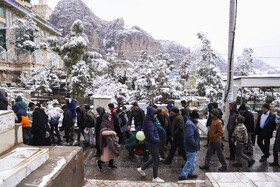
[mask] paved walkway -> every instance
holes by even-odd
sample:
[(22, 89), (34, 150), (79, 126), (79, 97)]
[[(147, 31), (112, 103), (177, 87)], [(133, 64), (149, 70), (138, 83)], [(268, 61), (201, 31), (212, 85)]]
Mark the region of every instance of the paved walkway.
[(206, 173), (206, 177), (205, 182), (207, 186), (222, 187), (280, 187), (280, 174), (279, 172), (271, 173), (261, 173), (241, 172), (238, 172), (234, 173)]
[[(152, 181), (152, 168), (148, 168), (146, 171), (147, 177), (142, 177), (136, 170), (136, 168), (141, 166), (144, 162), (140, 159), (127, 160), (128, 153), (123, 146), (120, 149), (120, 158), (115, 161), (115, 164), (119, 167), (116, 169), (112, 169), (108, 167), (108, 164), (104, 164), (103, 170), (101, 172), (98, 168), (96, 162), (97, 158), (93, 157), (93, 155), (95, 152), (95, 148), (88, 148), (84, 151), (85, 175), (86, 179), (107, 180), (117, 180), (140, 181)], [(258, 146), (254, 146), (254, 156), (252, 156), (257, 162), (249, 169), (245, 160), (242, 160), (243, 164), (243, 168), (236, 168), (232, 167), (233, 161), (227, 161), (228, 165), (228, 172), (280, 172), (280, 167), (271, 167), (267, 164), (273, 161), (272, 155), (268, 160), (268, 162), (260, 163), (258, 160), (261, 158), (262, 154)], [(165, 165), (160, 162), (159, 171), (159, 177), (166, 181), (170, 181), (177, 182), (180, 174), (182, 170), (181, 166), (185, 163), (181, 156), (175, 156), (171, 165)], [(206, 144), (206, 140), (201, 140), (201, 148), (197, 155), (197, 162), (195, 172), (198, 176), (198, 180), (205, 180), (205, 172), (218, 172), (218, 168), (222, 166), (221, 165), (218, 160), (217, 155), (213, 155), (209, 171), (204, 171), (199, 169), (199, 165), (203, 165), (207, 149), (204, 145)], [(229, 156), (229, 152), (228, 143), (224, 141), (225, 149), (224, 153), (225, 157)], [(272, 153), (272, 147), (275, 139), (271, 139), (271, 148), (270, 153)], [(167, 150), (166, 155), (167, 157), (168, 152)]]

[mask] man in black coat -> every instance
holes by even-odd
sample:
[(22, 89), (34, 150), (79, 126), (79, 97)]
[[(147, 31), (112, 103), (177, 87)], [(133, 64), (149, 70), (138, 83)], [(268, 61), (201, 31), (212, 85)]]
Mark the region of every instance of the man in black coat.
[(28, 106), (29, 107), (32, 112), (33, 110), (32, 116), (33, 120), (32, 121), (32, 127), (31, 132), (33, 135), (32, 143), (30, 143), (34, 146), (44, 146), (46, 142), (45, 143), (46, 130), (46, 126), (45, 128), (46, 122), (46, 120), (44, 115), (43, 114), (42, 109), (41, 109), (35, 105), (35, 104), (31, 102)]
[(134, 118), (135, 132), (136, 133), (142, 129), (143, 129), (143, 122), (145, 118), (145, 114), (144, 112), (139, 106), (137, 102), (134, 102), (133, 105), (133, 109), (130, 116), (129, 121), (129, 128), (128, 126), (129, 130), (132, 123), (132, 119)]
[(2, 89), (0, 89), (0, 110), (7, 110), (8, 103), (7, 96), (6, 92)]
[(264, 154), (259, 161), (262, 162), (268, 161), (267, 160), (268, 157), (269, 159), (270, 152), (269, 154), (270, 140), (273, 135), (273, 131), (276, 129), (275, 116), (270, 110), (270, 108), (269, 104), (264, 104), (262, 107), (263, 114), (259, 115), (256, 126), (256, 130), (255, 131), (258, 136), (257, 141), (258, 146), (259, 146), (263, 153)]
[(188, 102), (184, 100), (181, 101), (181, 107), (182, 105), (183, 109), (181, 109), (181, 114), (184, 120), (184, 122), (185, 124), (188, 119), (190, 115), (191, 111), (189, 107), (189, 102)]
[(172, 161), (178, 147), (180, 153), (184, 160), (186, 161), (186, 154), (184, 146), (184, 131), (185, 127), (184, 120), (181, 114), (179, 114), (179, 110), (177, 107), (173, 107), (172, 111), (171, 109), (170, 115), (174, 117), (174, 119), (172, 122), (172, 132), (171, 132), (173, 140), (171, 146), (168, 157), (164, 160), (161, 161), (165, 164), (171, 164)]
[(255, 128), (254, 125), (254, 117), (252, 113), (252, 112), (249, 111), (245, 105), (246, 104), (242, 104), (239, 108), (239, 111), (240, 113), (245, 119), (244, 125), (246, 126), (248, 134), (248, 145), (244, 153), (248, 155), (253, 155), (253, 148), (252, 141), (252, 137), (254, 133)]
[[(229, 117), (227, 125), (228, 135), (228, 137), (232, 137), (232, 135), (236, 126), (236, 118), (238, 115), (237, 107), (236, 102), (231, 102), (229, 105), (230, 114)], [(228, 141), (229, 143), (230, 152), (230, 156), (225, 159), (229, 160), (235, 160), (235, 151), (236, 147), (233, 141)]]
[(73, 138), (71, 134), (72, 134), (71, 131), (74, 125), (73, 122), (72, 116), (72, 112), (69, 110), (68, 109), (66, 105), (62, 106), (62, 109), (64, 113), (63, 114), (62, 128), (63, 127), (65, 131), (66, 142), (69, 143), (69, 140), (73, 142)]

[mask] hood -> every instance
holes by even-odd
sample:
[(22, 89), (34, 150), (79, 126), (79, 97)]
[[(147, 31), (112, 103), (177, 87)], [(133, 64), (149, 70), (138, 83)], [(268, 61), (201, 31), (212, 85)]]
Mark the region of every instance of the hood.
[(150, 106), (148, 106), (147, 109), (147, 113), (146, 117), (151, 120), (154, 120), (154, 116), (156, 113), (157, 112), (156, 109)]
[(228, 103), (233, 107), (233, 111), (236, 112), (237, 110), (237, 106), (236, 102), (230, 102), (232, 103)]
[(19, 113), (23, 116), (27, 116), (27, 113), (17, 104), (15, 104), (12, 108), (12, 109), (15, 113)]
[(173, 107), (173, 106), (170, 102), (167, 106), (168, 110), (171, 111)]
[(3, 100), (7, 101), (7, 97), (6, 99), (7, 95), (6, 92), (2, 89), (0, 89), (0, 99)]
[(99, 115), (102, 116), (105, 114), (105, 109), (102, 107), (98, 107), (96, 110)]
[(23, 101), (22, 97), (20, 96), (19, 96), (14, 100), (17, 102)]

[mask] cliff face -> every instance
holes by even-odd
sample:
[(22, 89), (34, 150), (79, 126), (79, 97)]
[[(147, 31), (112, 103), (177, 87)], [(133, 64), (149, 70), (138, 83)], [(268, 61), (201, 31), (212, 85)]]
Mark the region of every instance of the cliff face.
[(85, 4), (82, 0), (61, 0), (55, 8), (50, 18), (50, 22), (58, 28), (63, 29), (63, 37), (69, 33), (71, 26), (75, 20), (80, 19), (83, 23), (85, 27), (85, 32), (88, 36), (90, 43), (89, 49), (92, 50), (97, 51), (103, 54), (105, 53), (106, 49), (114, 47), (119, 56), (128, 59), (132, 61), (137, 59), (139, 54), (141, 50), (146, 50), (148, 54), (153, 55), (161, 53), (169, 53), (171, 57), (177, 60), (181, 59), (187, 52), (186, 48), (174, 42), (166, 41), (160, 41), (155, 39), (145, 31), (137, 26), (130, 28), (125, 28), (125, 24), (122, 18), (111, 21), (105, 21), (97, 17)]

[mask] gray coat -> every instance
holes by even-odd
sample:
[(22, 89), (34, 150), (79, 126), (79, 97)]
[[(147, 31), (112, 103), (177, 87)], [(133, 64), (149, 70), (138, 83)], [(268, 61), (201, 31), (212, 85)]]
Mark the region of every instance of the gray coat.
[(230, 111), (230, 114), (227, 126), (227, 129), (229, 133), (233, 133), (236, 126), (236, 122), (235, 120), (238, 115), (237, 108), (237, 106), (235, 102), (233, 102), (229, 104), (233, 107), (233, 110)]

